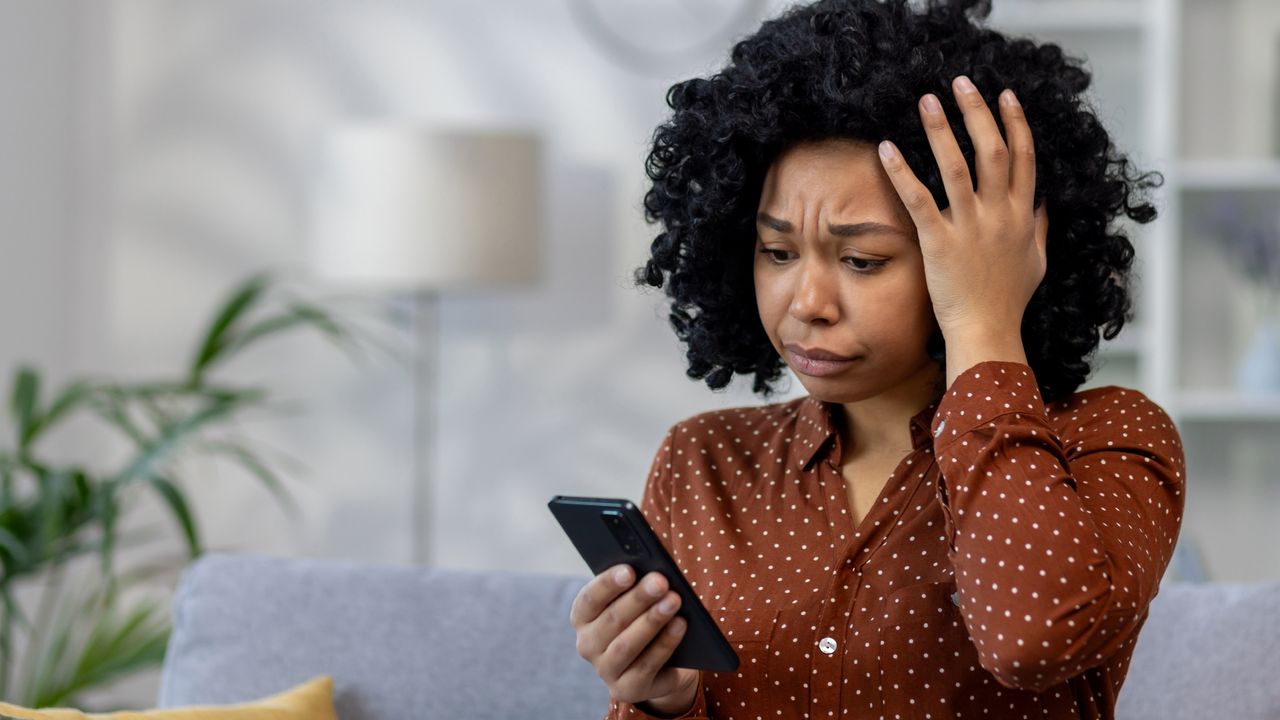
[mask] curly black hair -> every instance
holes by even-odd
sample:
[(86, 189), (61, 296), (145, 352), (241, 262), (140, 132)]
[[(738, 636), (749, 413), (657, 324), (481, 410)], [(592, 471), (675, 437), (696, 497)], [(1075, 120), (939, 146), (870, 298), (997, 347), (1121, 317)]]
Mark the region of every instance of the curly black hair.
[[(679, 340), (687, 344), (688, 376), (718, 391), (737, 374), (754, 373), (753, 393), (770, 396), (785, 367), (763, 329), (754, 297), (753, 258), (757, 206), (766, 172), (779, 153), (797, 142), (835, 138), (894, 142), (942, 210), (949, 202), (918, 113), (917, 100), (929, 91), (940, 97), (974, 178), (974, 150), (950, 91), (950, 79), (964, 73), (974, 81), (1004, 132), (996, 104), (999, 91), (1011, 87), (1023, 106), (1036, 145), (1036, 203), (1047, 201), (1050, 214), (1046, 275), (1025, 310), (1021, 338), (1046, 403), (1070, 395), (1088, 378), (1100, 336), (1112, 340), (1133, 317), (1129, 287), (1134, 248), (1123, 229), (1112, 225), (1121, 213), (1140, 224), (1154, 220), (1157, 211), (1140, 192), (1164, 184), (1161, 173), (1138, 174), (1126, 155), (1119, 153), (1084, 94), (1092, 79), (1082, 60), (1066, 55), (1059, 45), (1004, 35), (981, 24), (990, 13), (990, 0), (929, 0), (922, 8), (904, 0), (825, 0), (791, 8), (733, 46), (729, 63), (713, 76), (682, 81), (670, 87), (665, 100), (674, 112), (654, 133), (645, 168), (652, 185), (643, 198), (646, 221), (662, 223), (646, 263), (635, 271), (636, 285), (663, 288), (671, 301), (669, 319)], [(928, 356), (945, 366), (945, 348), (940, 331), (927, 344)]]

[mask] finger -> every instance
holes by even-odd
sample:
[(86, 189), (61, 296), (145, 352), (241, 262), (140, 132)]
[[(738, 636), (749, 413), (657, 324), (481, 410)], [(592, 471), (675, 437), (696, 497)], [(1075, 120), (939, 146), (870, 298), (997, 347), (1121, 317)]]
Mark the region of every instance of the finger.
[(648, 697), (659, 697), (672, 694), (680, 690), (681, 673), (679, 668), (663, 668), (664, 664), (669, 660), (687, 631), (687, 623), (683, 618), (675, 617), (662, 627), (653, 641), (635, 660), (619, 679), (617, 684), (624, 688), (635, 688), (647, 691)]
[(942, 215), (938, 209), (928, 188), (917, 179), (893, 143), (887, 140), (880, 143), (879, 152), (881, 162), (898, 195), (911, 217), (916, 228), (918, 236), (923, 237), (938, 230), (942, 222)]
[(983, 202), (1007, 198), (1009, 191), (1010, 151), (986, 101), (967, 76), (961, 75), (955, 78), (952, 85), (956, 100), (962, 112), (966, 129), (973, 144), (976, 158), (975, 165), (978, 176), (977, 187), (978, 198)]
[(669, 588), (665, 577), (660, 572), (651, 572), (638, 583), (603, 609), (596, 618), (580, 629), (578, 635), (578, 651), (583, 657), (596, 663), (618, 636), (628, 629), (640, 617), (668, 593)]
[(670, 591), (658, 601), (651, 604), (626, 627), (614, 637), (598, 658), (595, 666), (598, 674), (607, 682), (616, 681), (629, 670), (636, 660), (662, 631), (665, 626), (674, 618), (680, 605), (679, 595)]
[(1036, 162), (1033, 135), (1023, 109), (1012, 90), (1007, 89), (1001, 94), (1000, 109), (1003, 120), (1011, 157), (1010, 178), (1010, 191), (1018, 207), (1026, 207), (1031, 205), (1034, 199), (1036, 179)]
[(570, 621), (572, 626), (577, 629), (595, 620), (608, 605), (631, 585), (634, 572), (627, 564), (621, 564), (610, 568), (596, 576), (586, 584), (572, 603), (570, 611)]
[(949, 204), (958, 218), (971, 217), (976, 204), (974, 187), (967, 162), (952, 131), (948, 120), (937, 97), (931, 93), (920, 98), (919, 107), (926, 134), (942, 178)]

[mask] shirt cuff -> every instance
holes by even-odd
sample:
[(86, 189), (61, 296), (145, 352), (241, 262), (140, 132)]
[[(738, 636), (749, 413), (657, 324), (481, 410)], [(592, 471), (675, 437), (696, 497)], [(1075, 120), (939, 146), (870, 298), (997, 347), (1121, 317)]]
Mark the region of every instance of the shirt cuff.
[(1045, 417), (1045, 407), (1032, 369), (1024, 363), (1008, 361), (985, 361), (974, 366), (957, 376), (940, 401), (931, 424), (935, 457), (967, 433), (999, 416), (1012, 413), (1022, 413)]
[(662, 715), (652, 714), (644, 709), (645, 703), (640, 703), (630, 706), (628, 712), (622, 716), (636, 720), (707, 720), (707, 713), (703, 689), (700, 686), (693, 706), (682, 715)]

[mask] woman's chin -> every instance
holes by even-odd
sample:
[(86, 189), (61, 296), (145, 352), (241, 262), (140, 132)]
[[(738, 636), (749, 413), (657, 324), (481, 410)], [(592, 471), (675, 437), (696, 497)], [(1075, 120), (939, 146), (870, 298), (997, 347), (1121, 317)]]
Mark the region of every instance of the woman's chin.
[(861, 402), (891, 392), (905, 392), (907, 387), (916, 384), (932, 388), (935, 383), (933, 379), (940, 372), (938, 364), (930, 361), (921, 371), (904, 376), (893, 372), (906, 366), (900, 364), (887, 366), (870, 364), (865, 356), (859, 356), (841, 371), (828, 374), (807, 374), (791, 363), (786, 364), (808, 393), (815, 398), (827, 402), (846, 404)]
[(860, 382), (846, 373), (824, 376), (808, 376), (792, 369), (795, 375), (810, 396), (825, 402), (844, 403), (858, 402), (874, 396), (884, 391), (882, 387), (868, 387), (865, 382)]

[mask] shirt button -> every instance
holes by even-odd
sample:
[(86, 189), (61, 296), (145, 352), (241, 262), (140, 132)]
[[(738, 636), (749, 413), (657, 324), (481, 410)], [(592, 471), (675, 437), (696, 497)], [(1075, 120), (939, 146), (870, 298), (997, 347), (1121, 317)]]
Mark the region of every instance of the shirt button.
[(819, 647), (821, 651), (827, 655), (831, 655), (836, 651), (837, 643), (833, 638), (825, 637), (819, 643)]
[(943, 419), (938, 426), (934, 432), (934, 436), (936, 437), (940, 436), (944, 429), (946, 424), (946, 419)]

